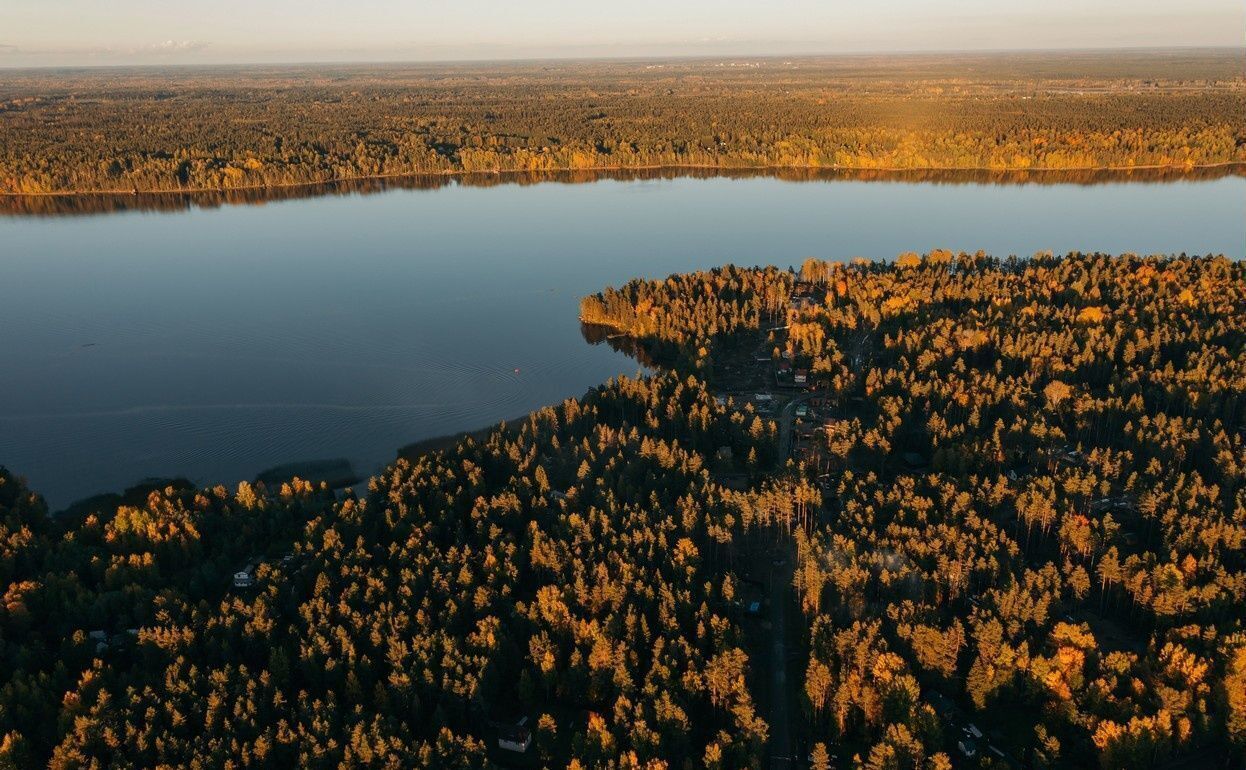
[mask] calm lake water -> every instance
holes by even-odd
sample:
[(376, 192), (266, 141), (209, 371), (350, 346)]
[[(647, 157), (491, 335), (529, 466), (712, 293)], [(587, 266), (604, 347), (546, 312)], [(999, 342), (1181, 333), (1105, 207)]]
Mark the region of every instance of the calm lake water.
[(578, 297), (635, 276), (656, 277), (728, 263), (798, 265), (803, 258), (891, 257), (905, 250), (984, 250), (999, 255), (1068, 250), (1246, 255), (1246, 179), (1079, 185), (936, 184), (846, 181), (789, 182), (761, 179), (682, 179), (403, 190), (179, 212), (43, 218), (0, 217), (0, 328), (5, 344), (0, 376), (0, 462), (24, 477), (56, 507), (100, 491), (116, 491), (148, 476), (185, 476), (199, 483), (234, 482), (285, 462), (346, 456), (365, 475), (393, 458), (397, 447), (424, 438), (483, 426), (576, 395), (616, 374), (637, 372), (637, 363), (605, 346), (585, 343), (577, 321)]

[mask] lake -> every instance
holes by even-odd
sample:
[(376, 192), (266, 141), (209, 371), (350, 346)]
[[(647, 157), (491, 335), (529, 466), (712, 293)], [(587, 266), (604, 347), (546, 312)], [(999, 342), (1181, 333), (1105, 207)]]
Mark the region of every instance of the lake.
[(398, 447), (424, 438), (480, 427), (580, 393), (614, 375), (637, 373), (636, 362), (606, 345), (588, 345), (577, 322), (579, 296), (637, 276), (654, 277), (728, 263), (798, 265), (805, 258), (887, 257), (935, 248), (1027, 255), (1039, 250), (1246, 255), (1246, 177), (1230, 176), (1212, 180), (1097, 184), (945, 184), (838, 180), (790, 182), (768, 177), (640, 180), (610, 179), (586, 184), (460, 185), (288, 200), (260, 205), (67, 217), (0, 217), (0, 324), (5, 358), (0, 370), (0, 461), (45, 495), (54, 508), (100, 491), (117, 491), (143, 478), (185, 476), (200, 484), (233, 483), (289, 461), (345, 457), (365, 476), (393, 458)]

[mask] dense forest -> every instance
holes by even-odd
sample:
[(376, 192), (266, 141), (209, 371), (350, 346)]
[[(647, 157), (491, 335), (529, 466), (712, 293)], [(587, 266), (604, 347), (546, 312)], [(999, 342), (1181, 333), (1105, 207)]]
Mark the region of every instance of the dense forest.
[(1207, 51), (764, 59), (416, 65), (382, 67), (126, 69), (12, 71), (0, 85), (0, 193), (213, 191), (416, 174), (663, 168), (976, 169), (995, 171), (1184, 168), (1246, 163), (1246, 69), (1239, 51)]
[(794, 472), (820, 489), (819, 505), (792, 528), (798, 562), (793, 587), (807, 621), (802, 703), (815, 767), (825, 768), (834, 753), (864, 767), (946, 767), (945, 751), (972, 766), (1156, 767), (1177, 756), (1204, 768), (1242, 761), (1246, 729), (1246, 269), (1224, 258), (1038, 257), (1027, 260), (936, 252), (902, 255), (894, 264), (806, 262), (798, 274), (731, 268), (632, 284), (584, 299), (585, 318), (639, 335), (660, 353), (675, 347), (712, 377), (713, 340), (774, 319), (776, 293), (795, 297), (770, 335), (773, 357), (808, 367), (828, 408)]
[[(620, 379), (454, 447), (398, 460), (356, 492), (336, 493), (304, 483), (154, 490), (142, 501), (55, 517), (17, 475), (1, 471), (0, 767), (383, 767), (764, 768), (781, 729), (799, 749), (794, 766), (884, 769), (988, 767), (1223, 767), (1246, 758), (1246, 268), (1225, 258), (1041, 255), (1026, 259), (935, 252), (883, 262), (806, 262), (799, 271), (732, 267), (611, 288), (582, 301), (583, 320), (627, 333), (663, 371), (641, 379)], [(788, 393), (791, 404), (818, 402), (818, 423), (767, 415), (719, 386), (731, 352), (756, 344), (764, 353), (756, 367), (807, 367), (811, 382)], [(759, 636), (792, 636), (791, 718), (781, 726), (761, 672), (774, 664)], [(790, 572), (791, 623), (759, 626), (757, 565)], [(500, 748), (500, 738), (530, 740), (523, 753)]]
[[(772, 460), (773, 427), (719, 407), (701, 383), (671, 375), (640, 381), (622, 380), (448, 451), (397, 462), (370, 482), (366, 495), (338, 499), (297, 480), (273, 490), (253, 487), (155, 490), (144, 503), (67, 522), (50, 518), (40, 500), (8, 473), (0, 476), (5, 548), (0, 764), (56, 767), (484, 767), (497, 728), (529, 716), (535, 761), (584, 767), (745, 766), (760, 753), (768, 730), (752, 703), (724, 557), (753, 503), (715, 483), (704, 457), (725, 446), (757, 472)], [(246, 562), (255, 566), (251, 585), (237, 589), (230, 579)]]

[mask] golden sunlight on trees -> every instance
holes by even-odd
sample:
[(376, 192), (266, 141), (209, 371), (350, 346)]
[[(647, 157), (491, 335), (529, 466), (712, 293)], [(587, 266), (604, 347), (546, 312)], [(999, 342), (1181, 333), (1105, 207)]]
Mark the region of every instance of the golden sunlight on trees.
[(958, 170), (1034, 175), (1043, 171), (1172, 169), (1176, 173), (1244, 162), (1241, 59), (1232, 52), (1187, 52), (1175, 56), (1156, 52), (1083, 54), (1077, 78), (1053, 74), (1063, 62), (1044, 56), (895, 57), (887, 60), (816, 58), (729, 72), (705, 60), (666, 63), (661, 78), (637, 62), (508, 65), (505, 78), (481, 64), (457, 64), (362, 67), (330, 73), (293, 67), (245, 71), (97, 72), (8, 72), (0, 105), (0, 193), (239, 190), (403, 175), (673, 168), (731, 171), (767, 168), (847, 170), (884, 174), (907, 171)]
[[(607, 288), (583, 301), (584, 317), (630, 334), (657, 374), (619, 379), (443, 450), (395, 460), (356, 494), (300, 482), (155, 490), (145, 498), (56, 518), (22, 480), (0, 468), (0, 631), (6, 646), (0, 702), (0, 762), (19, 767), (440, 767), (483, 770), (519, 745), (540, 766), (592, 768), (760, 768), (777, 734), (754, 689), (774, 671), (775, 595), (786, 599), (790, 732), (804, 736), (813, 766), (940, 769), (1006, 758), (1036, 768), (1134, 768), (1246, 758), (1246, 637), (1243, 633), (1246, 530), (1246, 265), (1225, 258), (1047, 255), (1024, 259), (935, 252), (906, 267), (869, 261), (788, 269), (730, 267)], [(770, 377), (781, 361), (816, 372), (812, 382), (785, 390), (807, 410), (768, 409), (712, 390), (721, 370), (744, 359)], [(1089, 300), (1113, 310), (1097, 323), (1079, 321)], [(892, 297), (907, 299), (901, 314), (879, 311)]]
[(1052, 380), (1043, 388), (1043, 392), (1047, 405), (1054, 410), (1071, 397), (1073, 392), (1071, 387), (1062, 381), (1056, 380)]
[(1084, 308), (1078, 313), (1077, 320), (1083, 323), (1095, 324), (1100, 323), (1105, 320), (1106, 314), (1102, 307), (1095, 306), (1089, 306)]
[[(891, 265), (860, 260), (847, 265), (805, 260), (797, 274), (776, 273), (768, 280), (790, 297), (786, 332), (766, 342), (792, 355), (792, 366), (824, 360), (825, 384), (814, 388), (827, 422), (813, 433), (795, 468), (796, 477), (817, 484), (824, 505), (793, 533), (797, 556), (791, 587), (805, 620), (808, 654), (799, 691), (812, 745), (859, 747), (858, 766), (947, 766), (965, 753), (939, 729), (952, 702), (985, 732), (975, 743), (979, 757), (988, 743), (1033, 766), (1132, 768), (1189, 756), (1241, 755), (1246, 746), (1246, 658), (1238, 625), (1242, 538), (1235, 521), (1246, 515), (1246, 448), (1235, 426), (1246, 423), (1246, 280), (1241, 263), (1219, 258), (1143, 258), (1080, 254), (1001, 260), (978, 254), (936, 254)], [(756, 271), (679, 276), (680, 292), (662, 295), (663, 330), (647, 342), (653, 350), (714, 340), (710, 354), (766, 320), (770, 296)], [(639, 281), (601, 296), (653, 297), (668, 284)], [(703, 308), (703, 297), (732, 298)], [(837, 353), (857, 350), (855, 366)]]

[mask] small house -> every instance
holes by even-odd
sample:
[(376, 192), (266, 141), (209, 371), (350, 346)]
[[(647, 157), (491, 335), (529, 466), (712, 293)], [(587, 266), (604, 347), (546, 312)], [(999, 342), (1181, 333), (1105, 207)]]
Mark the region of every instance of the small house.
[(1079, 449), (1074, 449), (1066, 446), (1057, 454), (1057, 460), (1071, 466), (1078, 467), (1084, 467), (1088, 464), (1085, 454)]
[(235, 588), (249, 588), (255, 585), (254, 572), (255, 564), (248, 564), (242, 569), (234, 573), (233, 580), (233, 584)]
[(796, 369), (793, 378), (794, 385), (807, 385), (809, 373), (807, 369), (800, 368), (802, 369)]
[(109, 648), (108, 635), (104, 630), (93, 630), (88, 633), (88, 640), (95, 642), (95, 650), (96, 654), (102, 654)]
[(1090, 507), (1091, 512), (1097, 514), (1111, 511), (1128, 513), (1136, 511), (1135, 499), (1127, 495), (1103, 498), (1091, 502)]
[(957, 746), (962, 755), (971, 759), (975, 757), (978, 753), (977, 745), (971, 738), (965, 738), (958, 741)]
[(499, 728), (498, 741), (499, 748), (518, 753), (525, 753), (531, 745), (531, 731), (527, 728), (528, 717), (523, 717), (513, 725), (504, 725)]

